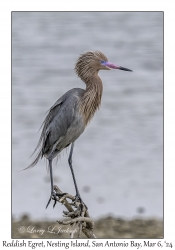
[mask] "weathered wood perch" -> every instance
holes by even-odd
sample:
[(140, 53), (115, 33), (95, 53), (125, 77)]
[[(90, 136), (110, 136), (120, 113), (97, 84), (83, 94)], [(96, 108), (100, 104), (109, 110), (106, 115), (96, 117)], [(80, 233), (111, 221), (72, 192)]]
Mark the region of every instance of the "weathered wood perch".
[[(82, 232), (86, 235), (87, 238), (96, 238), (96, 237), (93, 231), (94, 229), (94, 222), (90, 217), (88, 211), (88, 210), (85, 204), (81, 204), (79, 200), (78, 202), (75, 198), (76, 197), (66, 193), (63, 193), (55, 184), (54, 186), (54, 191), (56, 192), (57, 200), (57, 201), (61, 203), (66, 207), (68, 211), (63, 211), (63, 216), (71, 219), (66, 220), (58, 221), (56, 221), (60, 224), (65, 225), (69, 225), (73, 228), (78, 227), (78, 237), (79, 239)], [(72, 230), (71, 234), (70, 235), (72, 239), (74, 236), (75, 230)], [(67, 198), (71, 200), (71, 202), (68, 202)]]

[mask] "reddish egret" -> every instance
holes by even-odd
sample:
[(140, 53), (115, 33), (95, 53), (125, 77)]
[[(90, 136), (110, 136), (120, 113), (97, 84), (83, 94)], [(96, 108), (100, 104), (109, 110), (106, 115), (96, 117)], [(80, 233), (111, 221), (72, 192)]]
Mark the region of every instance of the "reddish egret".
[(56, 196), (53, 187), (52, 160), (59, 154), (60, 154), (62, 150), (71, 145), (70, 153), (68, 158), (68, 162), (70, 167), (74, 183), (76, 192), (76, 199), (83, 203), (79, 193), (72, 165), (72, 157), (73, 153), (74, 143), (78, 137), (82, 134), (86, 126), (93, 116), (96, 110), (99, 108), (101, 101), (103, 87), (102, 82), (98, 74), (99, 70), (104, 70), (117, 69), (127, 71), (132, 71), (132, 70), (119, 66), (110, 63), (106, 57), (103, 53), (99, 51), (93, 52), (87, 52), (81, 55), (78, 59), (75, 66), (75, 70), (77, 74), (86, 85), (86, 89), (74, 88), (70, 90), (57, 100), (50, 110), (42, 125), (43, 126), (40, 138), (37, 146), (34, 152), (38, 149), (38, 153), (33, 163), (29, 167), (35, 166), (40, 158), (44, 157), (48, 160), (49, 164), (51, 187), (51, 195), (47, 204), (46, 208), (47, 208), (52, 198), (55, 200), (54, 207), (56, 203)]

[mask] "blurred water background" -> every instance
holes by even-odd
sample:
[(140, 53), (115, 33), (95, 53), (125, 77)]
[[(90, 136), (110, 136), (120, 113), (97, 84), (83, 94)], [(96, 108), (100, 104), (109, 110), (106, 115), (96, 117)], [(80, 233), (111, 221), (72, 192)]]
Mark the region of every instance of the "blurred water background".
[[(43, 158), (34, 168), (20, 172), (16, 172), (26, 167), (30, 164), (33, 158), (29, 158), (37, 144), (40, 134), (39, 129), (46, 115), (46, 112), (60, 96), (70, 89), (76, 87), (85, 88), (84, 83), (75, 75), (74, 68), (75, 63), (80, 53), (90, 50), (100, 50), (106, 55), (110, 62), (132, 69), (133, 73), (117, 70), (103, 71), (99, 74), (103, 82), (104, 88), (101, 107), (81, 137), (76, 141), (73, 158), (73, 165), (79, 189), (84, 202), (88, 205), (89, 211), (93, 218), (109, 215), (126, 218), (130, 218), (138, 215), (144, 217), (163, 217), (163, 12), (12, 12), (12, 19), (12, 213), (15, 218), (19, 218), (22, 214), (27, 213), (34, 219), (57, 219), (61, 217), (63, 208), (59, 203), (54, 210), (51, 204), (46, 211), (45, 207), (50, 195), (50, 186), (49, 173), (46, 169), (46, 162)], [(75, 193), (72, 177), (67, 161), (69, 151), (64, 152), (58, 162), (54, 162), (54, 181), (64, 192)]]

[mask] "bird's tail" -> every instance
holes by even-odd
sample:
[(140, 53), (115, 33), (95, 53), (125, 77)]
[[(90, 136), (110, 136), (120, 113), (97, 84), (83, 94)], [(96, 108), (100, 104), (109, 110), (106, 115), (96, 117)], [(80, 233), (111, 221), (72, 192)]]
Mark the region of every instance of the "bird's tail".
[(22, 171), (35, 166), (38, 162), (40, 158), (42, 158), (44, 154), (43, 149), (42, 150), (44, 143), (45, 145), (45, 137), (47, 137), (47, 133), (46, 130), (48, 123), (47, 121), (51, 115), (51, 113), (49, 113), (42, 124), (40, 128), (41, 129), (43, 127), (41, 135), (37, 145), (33, 153), (32, 152), (32, 156), (37, 150), (39, 150), (36, 157), (32, 163), (27, 167), (19, 171)]
[(18, 172), (21, 171), (34, 167), (38, 162), (41, 157), (42, 159), (42, 151), (39, 151), (36, 157), (32, 163), (27, 167), (23, 169), (18, 171)]

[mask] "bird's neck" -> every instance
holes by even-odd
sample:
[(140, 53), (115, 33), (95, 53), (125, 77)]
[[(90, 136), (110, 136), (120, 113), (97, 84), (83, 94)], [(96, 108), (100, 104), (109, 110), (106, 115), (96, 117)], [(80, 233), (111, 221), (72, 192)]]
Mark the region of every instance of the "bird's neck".
[(96, 110), (100, 107), (102, 94), (103, 88), (102, 82), (100, 78), (97, 73), (92, 76), (92, 77), (85, 81), (86, 85), (86, 89), (81, 99), (80, 98), (79, 108), (80, 106), (80, 111), (83, 115), (85, 124), (87, 124), (91, 119), (95, 113)]

